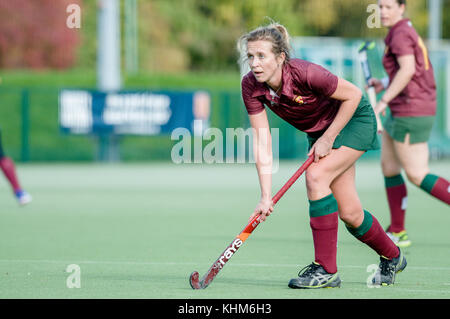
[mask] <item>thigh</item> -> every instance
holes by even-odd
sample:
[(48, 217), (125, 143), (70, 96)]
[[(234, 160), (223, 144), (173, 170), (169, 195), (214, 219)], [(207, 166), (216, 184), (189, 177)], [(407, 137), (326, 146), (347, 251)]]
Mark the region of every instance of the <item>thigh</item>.
[(362, 223), (363, 219), (363, 208), (356, 190), (355, 179), (355, 165), (353, 165), (345, 171), (334, 180), (330, 187), (335, 198), (338, 204), (339, 214), (340, 218), (346, 223), (354, 227), (358, 227)]
[(383, 175), (388, 177), (397, 175), (401, 173), (401, 164), (397, 156), (394, 144), (395, 141), (393, 139), (386, 131), (383, 131), (382, 136), (381, 159), (381, 163)]
[(306, 177), (307, 183), (313, 183), (320, 184), (320, 190), (315, 189), (314, 194), (308, 189), (308, 196), (310, 200), (316, 200), (321, 198), (321, 196), (325, 196), (330, 193), (330, 186), (336, 178), (352, 166), (364, 152), (353, 149), (342, 145), (340, 148), (332, 150), (327, 156), (322, 158), (316, 163), (312, 163), (306, 172)]
[(317, 163), (313, 163), (310, 168), (318, 169), (325, 173), (331, 177), (331, 181), (338, 176), (351, 167), (364, 153), (364, 151), (360, 151), (346, 146), (342, 146), (337, 149), (332, 149), (329, 155), (321, 159)]
[(404, 143), (394, 141), (394, 146), (398, 159), (409, 178), (415, 180), (415, 179), (420, 180), (427, 174), (429, 170), (428, 165), (429, 151), (427, 143), (425, 142), (410, 144), (409, 137), (409, 133), (405, 139)]

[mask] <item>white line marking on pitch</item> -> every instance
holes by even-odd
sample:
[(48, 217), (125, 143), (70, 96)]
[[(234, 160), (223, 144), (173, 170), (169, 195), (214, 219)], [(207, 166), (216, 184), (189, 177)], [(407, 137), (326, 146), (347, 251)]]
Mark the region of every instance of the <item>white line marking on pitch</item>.
[[(30, 260), (10, 259), (12, 260), (4, 259), (0, 259), (0, 263), (43, 263), (66, 264), (74, 263), (75, 262), (79, 264), (106, 264), (129, 265), (135, 265), (164, 266), (197, 265), (204, 265), (207, 263), (201, 262), (202, 263), (188, 262), (150, 262), (128, 261), (99, 261), (83, 260), (79, 261), (73, 260), (69, 261), (63, 260)], [(232, 263), (228, 266), (241, 267), (271, 267), (296, 268), (302, 266), (297, 264), (275, 264), (253, 263)], [(412, 266), (408, 266), (409, 269), (422, 270), (438, 270), (449, 271), (450, 267), (434, 267)], [(338, 266), (338, 268), (347, 268), (366, 269), (366, 266), (350, 265)]]

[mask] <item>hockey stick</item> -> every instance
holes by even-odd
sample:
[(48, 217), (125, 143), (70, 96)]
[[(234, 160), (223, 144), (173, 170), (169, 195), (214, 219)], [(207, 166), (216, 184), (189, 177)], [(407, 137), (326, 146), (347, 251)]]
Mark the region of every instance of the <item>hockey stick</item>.
[[(376, 104), (377, 105), (375, 88), (369, 84), (369, 81), (372, 77), (371, 71), (367, 55), (367, 51), (373, 49), (375, 42), (364, 42), (361, 46), (359, 50), (359, 59), (361, 64), (365, 79), (367, 86), (368, 84), (368, 89), (366, 90), (368, 95), (369, 101), (372, 107), (375, 108)], [(383, 129), (382, 123), (378, 115), (376, 115), (377, 127), (377, 132), (381, 132)]]
[[(244, 229), (240, 232), (208, 270), (201, 280), (199, 280), (199, 273), (196, 271), (192, 272), (189, 279), (190, 284), (193, 289), (203, 289), (207, 287), (217, 275), (219, 272), (241, 246), (259, 224), (260, 222), (260, 215), (253, 217)], [(312, 163), (314, 159), (314, 155), (311, 155), (285, 184), (276, 194), (272, 199), (273, 205), (275, 205), (284, 194)]]

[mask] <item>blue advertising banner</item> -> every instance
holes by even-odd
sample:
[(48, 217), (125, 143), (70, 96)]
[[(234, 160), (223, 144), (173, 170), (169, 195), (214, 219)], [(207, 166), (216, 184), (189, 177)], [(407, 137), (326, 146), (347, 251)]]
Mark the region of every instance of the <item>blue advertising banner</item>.
[(62, 89), (59, 95), (59, 122), (61, 130), (66, 133), (77, 134), (121, 134), (146, 135), (169, 134), (176, 128), (182, 127), (192, 131), (194, 119), (199, 119), (207, 121), (209, 117), (210, 98), (208, 93), (201, 91), (188, 92), (150, 91), (121, 91), (108, 93), (92, 90)]

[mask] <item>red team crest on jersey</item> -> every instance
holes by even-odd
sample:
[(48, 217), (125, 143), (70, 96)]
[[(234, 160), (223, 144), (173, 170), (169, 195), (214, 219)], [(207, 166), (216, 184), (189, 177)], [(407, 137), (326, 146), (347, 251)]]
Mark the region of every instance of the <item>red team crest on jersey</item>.
[(293, 101), (294, 101), (299, 104), (304, 104), (303, 98), (302, 97), (298, 95), (294, 95)]

